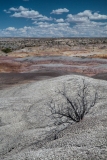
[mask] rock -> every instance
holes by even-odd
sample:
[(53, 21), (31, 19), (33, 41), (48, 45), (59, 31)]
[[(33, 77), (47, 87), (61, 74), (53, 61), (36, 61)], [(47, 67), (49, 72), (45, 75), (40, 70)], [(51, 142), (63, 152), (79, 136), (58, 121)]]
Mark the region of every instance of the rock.
[(97, 88), (98, 93), (101, 97), (105, 98), (107, 91), (107, 81), (99, 80), (82, 76), (72, 75), (67, 76), (61, 76), (53, 79), (17, 85), (10, 88), (4, 89), (0, 91), (0, 123), (2, 124), (0, 127), (0, 150), (1, 160), (25, 160), (23, 159), (32, 160), (36, 160), (40, 159), (43, 160), (50, 159), (56, 160), (63, 159), (68, 160), (75, 159), (73, 160), (86, 159), (84, 160), (93, 159), (107, 159), (107, 105), (107, 99), (102, 99), (96, 104), (84, 118), (81, 122), (70, 125), (66, 128), (58, 127), (57, 139), (55, 139), (55, 127), (52, 119), (48, 115), (51, 113), (47, 104), (51, 98), (62, 104), (63, 99), (54, 92), (58, 89), (63, 89), (63, 84), (66, 84), (66, 89), (69, 95), (73, 97), (75, 95), (78, 84), (82, 85), (82, 79), (84, 78), (87, 83), (90, 84), (91, 90), (90, 90), (92, 97), (94, 92), (94, 88)]

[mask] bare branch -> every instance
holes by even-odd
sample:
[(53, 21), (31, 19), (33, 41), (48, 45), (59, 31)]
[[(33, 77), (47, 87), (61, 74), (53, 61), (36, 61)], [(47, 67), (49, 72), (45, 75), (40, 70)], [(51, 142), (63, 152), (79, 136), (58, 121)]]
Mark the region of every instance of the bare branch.
[(65, 99), (66, 103), (64, 104), (58, 104), (53, 101), (53, 98), (48, 105), (51, 112), (51, 118), (55, 120), (55, 124), (59, 125), (62, 124), (67, 123), (78, 122), (82, 120), (85, 114), (86, 115), (92, 107), (94, 107), (98, 99), (99, 99), (97, 91), (94, 92), (93, 95), (91, 95), (89, 85), (87, 84), (86, 83), (84, 79), (83, 78), (82, 83), (83, 81), (82, 86), (79, 86), (77, 92), (76, 97), (68, 97), (65, 85), (64, 83), (63, 89), (61, 92), (58, 88), (57, 94), (62, 96)]

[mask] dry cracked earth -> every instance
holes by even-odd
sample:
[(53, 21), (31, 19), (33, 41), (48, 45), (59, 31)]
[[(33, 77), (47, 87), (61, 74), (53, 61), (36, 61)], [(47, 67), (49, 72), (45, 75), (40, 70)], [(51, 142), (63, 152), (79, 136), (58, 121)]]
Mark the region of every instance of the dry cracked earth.
[[(0, 38), (0, 160), (84, 160), (107, 160), (107, 82), (107, 38), (57, 38), (52, 39), (48, 38), (41, 39), (31, 38)], [(63, 98), (56, 94), (56, 90), (62, 90), (64, 85), (66, 85), (67, 94), (71, 97), (74, 97), (79, 85), (82, 86), (82, 80), (89, 84), (91, 97), (93, 98), (94, 90), (96, 87), (98, 94), (101, 98), (84, 118), (81, 122), (70, 125), (55, 127), (53, 120), (50, 116), (50, 112), (48, 104), (49, 100), (52, 98), (59, 103), (63, 103)], [(6, 53), (2, 50), (9, 48), (12, 52)], [(56, 136), (56, 130), (57, 132), (57, 139)]]

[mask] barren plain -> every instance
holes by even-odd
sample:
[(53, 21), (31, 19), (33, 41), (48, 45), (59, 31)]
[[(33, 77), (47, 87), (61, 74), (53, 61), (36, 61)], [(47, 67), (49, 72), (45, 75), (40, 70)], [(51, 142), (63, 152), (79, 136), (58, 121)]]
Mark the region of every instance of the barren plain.
[[(106, 99), (107, 91), (107, 38), (31, 38), (0, 38), (0, 160), (84, 160), (107, 160), (107, 97)], [(90, 93), (93, 98), (94, 88), (95, 88), (102, 99), (94, 106), (84, 118), (83, 120), (78, 123), (74, 123), (73, 125), (61, 126), (57, 128), (57, 138), (55, 138), (56, 132), (56, 128), (53, 121), (50, 117), (50, 112), (47, 104), (51, 97), (59, 103), (62, 103), (63, 98), (56, 95), (56, 90), (58, 89), (62, 90), (65, 83), (68, 96), (74, 97), (79, 84), (81, 87), (83, 78), (90, 86)]]

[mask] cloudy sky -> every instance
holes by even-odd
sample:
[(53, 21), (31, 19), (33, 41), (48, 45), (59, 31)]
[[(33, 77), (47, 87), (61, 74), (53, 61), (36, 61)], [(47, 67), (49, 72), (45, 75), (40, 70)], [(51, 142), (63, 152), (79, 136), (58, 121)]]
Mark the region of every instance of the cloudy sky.
[(0, 0), (0, 37), (107, 37), (107, 0)]

